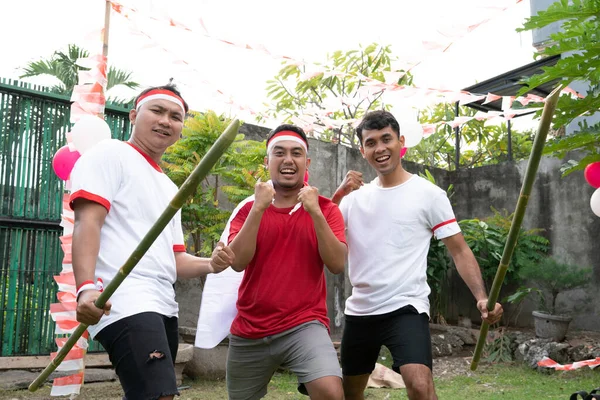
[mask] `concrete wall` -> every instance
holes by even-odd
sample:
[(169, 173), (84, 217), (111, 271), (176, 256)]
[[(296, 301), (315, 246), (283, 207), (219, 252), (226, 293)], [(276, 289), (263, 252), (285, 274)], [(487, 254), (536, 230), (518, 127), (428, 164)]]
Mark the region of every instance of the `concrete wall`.
[[(572, 311), (576, 314), (571, 328), (600, 330), (600, 299), (594, 296), (600, 277), (600, 219), (594, 216), (590, 209), (589, 200), (593, 190), (585, 181), (582, 173), (574, 173), (562, 179), (559, 170), (560, 160), (543, 158), (524, 220), (524, 228), (543, 228), (552, 246), (552, 253), (565, 261), (594, 267), (594, 280), (587, 288), (572, 291), (559, 295), (558, 304), (560, 310)], [(527, 165), (525, 161), (456, 171), (430, 169), (440, 187), (446, 189), (452, 183), (455, 189), (453, 202), (457, 219), (482, 218), (492, 215), (491, 207), (514, 211)], [(310, 139), (308, 152), (313, 164), (309, 167), (311, 184), (319, 188), (321, 195), (331, 196), (349, 169), (362, 171), (367, 182), (376, 176), (358, 150)], [(347, 277), (328, 274), (328, 305), (333, 337), (339, 338), (343, 328), (343, 305), (351, 290)], [(201, 295), (202, 280), (197, 279), (177, 282), (176, 286), (177, 298), (180, 304), (180, 326), (196, 327)], [(479, 319), (472, 297), (463, 282), (452, 276), (450, 295), (450, 320), (460, 315), (468, 315), (475, 321)], [(242, 131), (249, 139), (264, 140), (269, 131), (264, 128), (246, 124)], [(528, 325), (532, 322), (527, 304), (518, 320), (519, 324)], [(413, 173), (422, 173), (426, 167), (405, 161), (404, 168)], [(511, 291), (505, 290), (503, 296)]]
[[(578, 289), (560, 294), (557, 301), (559, 311), (572, 312), (574, 316), (571, 328), (600, 330), (600, 301), (595, 294), (600, 277), (600, 249), (597, 245), (600, 234), (600, 219), (593, 214), (588, 204), (594, 189), (587, 184), (581, 172), (562, 178), (559, 169), (562, 160), (547, 158), (543, 158), (532, 191), (523, 224), (524, 229), (541, 228), (545, 230), (541, 234), (550, 240), (552, 254), (563, 261), (594, 268), (594, 280), (584, 289)], [(482, 218), (491, 214), (490, 207), (514, 211), (527, 165), (527, 160), (517, 163), (507, 163), (450, 173), (450, 182), (454, 184), (456, 193), (453, 199), (455, 211), (458, 219), (471, 218)], [(468, 304), (472, 302), (469, 296), (459, 295), (467, 292), (466, 285), (457, 279), (453, 279), (452, 301), (448, 303), (456, 305), (451, 311), (451, 317), (455, 317), (459, 314), (470, 316), (474, 321), (478, 319), (475, 309)], [(531, 321), (530, 312), (532, 305), (526, 304), (518, 320), (519, 325), (529, 325)], [(501, 296), (502, 298), (516, 288), (505, 287)]]

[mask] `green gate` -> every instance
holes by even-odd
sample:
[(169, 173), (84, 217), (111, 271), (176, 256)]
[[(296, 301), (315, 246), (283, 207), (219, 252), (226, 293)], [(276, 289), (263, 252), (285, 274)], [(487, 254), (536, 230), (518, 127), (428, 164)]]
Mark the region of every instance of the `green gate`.
[[(50, 304), (56, 302), (57, 286), (52, 278), (61, 271), (63, 254), (60, 248), (59, 238), (62, 234), (60, 219), (62, 208), (63, 182), (54, 174), (51, 164), (54, 153), (66, 143), (65, 135), (70, 126), (70, 98), (51, 93), (47, 89), (15, 81), (0, 79), (0, 303), (0, 356), (35, 355), (48, 354), (56, 349), (54, 342), (54, 324), (49, 313)], [(127, 108), (108, 105), (106, 109), (106, 120), (110, 127), (114, 138), (124, 140), (129, 137), (130, 127)], [(90, 343), (90, 351), (100, 349), (97, 344)]]

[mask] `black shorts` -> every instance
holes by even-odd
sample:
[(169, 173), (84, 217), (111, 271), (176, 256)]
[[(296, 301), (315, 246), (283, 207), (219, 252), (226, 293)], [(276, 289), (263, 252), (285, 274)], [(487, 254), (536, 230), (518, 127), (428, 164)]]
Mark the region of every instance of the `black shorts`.
[(116, 371), (127, 400), (152, 400), (164, 396), (179, 394), (176, 383), (174, 364), (178, 348), (178, 322), (176, 317), (166, 317), (160, 314), (152, 312), (145, 312), (121, 319), (105, 327), (95, 337), (107, 351), (111, 362)]
[(432, 351), (429, 327), (429, 319), (426, 313), (419, 314), (413, 306), (409, 305), (387, 314), (368, 316), (345, 316), (345, 325), (341, 345), (341, 362), (344, 375), (351, 376), (369, 374), (373, 371), (382, 345), (386, 346), (391, 352), (393, 359), (393, 370), (399, 373), (399, 368), (403, 365), (412, 363), (425, 365), (432, 369)]

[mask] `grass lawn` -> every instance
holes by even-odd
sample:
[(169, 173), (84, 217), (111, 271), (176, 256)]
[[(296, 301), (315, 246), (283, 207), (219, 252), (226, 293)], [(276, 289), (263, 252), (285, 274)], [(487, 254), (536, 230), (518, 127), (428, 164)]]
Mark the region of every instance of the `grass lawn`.
[[(483, 365), (475, 372), (470, 372), (449, 378), (436, 378), (436, 387), (439, 398), (443, 400), (498, 399), (508, 400), (537, 399), (568, 399), (571, 393), (580, 390), (588, 391), (600, 386), (600, 367), (595, 370), (585, 369), (567, 372), (553, 372), (549, 374), (543, 374), (521, 366), (507, 364)], [(181, 391), (181, 400), (188, 399), (219, 400), (227, 399), (225, 381), (198, 381), (186, 380), (183, 385), (190, 387)], [(296, 380), (294, 376), (283, 373), (275, 376), (269, 386), (269, 393), (265, 399), (295, 399), (308, 400), (296, 391)], [(118, 383), (84, 384), (80, 398), (85, 399), (121, 399), (121, 391)], [(405, 389), (367, 389), (366, 399), (407, 399)], [(26, 391), (0, 392), (0, 399), (50, 399), (48, 386), (33, 394)]]

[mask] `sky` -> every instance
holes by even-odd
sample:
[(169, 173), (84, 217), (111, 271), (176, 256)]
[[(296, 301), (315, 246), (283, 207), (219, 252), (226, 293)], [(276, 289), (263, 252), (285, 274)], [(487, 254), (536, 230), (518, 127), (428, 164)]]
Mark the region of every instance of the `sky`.
[[(136, 9), (126, 18), (114, 11), (111, 15), (108, 61), (111, 65), (132, 71), (134, 79), (146, 87), (165, 83), (173, 77), (193, 110), (211, 109), (252, 122), (254, 118), (240, 107), (263, 111), (266, 101), (266, 81), (274, 77), (281, 66), (281, 54), (307, 63), (307, 69), (315, 68), (313, 63), (325, 61), (327, 54), (336, 50), (349, 50), (372, 43), (389, 44), (400, 68), (410, 62), (419, 64), (411, 70), (416, 86), (438, 89), (460, 89), (533, 61), (531, 34), (514, 32), (530, 14), (529, 0), (435, 0), (407, 1), (305, 0), (296, 4), (272, 0), (237, 1), (227, 0), (121, 0), (121, 4)], [(66, 48), (67, 43), (76, 43), (95, 53), (101, 53), (100, 31), (104, 23), (104, 0), (21, 0), (3, 3), (4, 20), (0, 27), (4, 55), (0, 60), (0, 77), (17, 78), (28, 61), (51, 56), (55, 50)], [(392, 94), (387, 100), (401, 116), (408, 116), (423, 105), (409, 99), (395, 99)], [(238, 44), (247, 44), (267, 51), (251, 50), (225, 43), (224, 40)], [(127, 90), (110, 91), (114, 95), (131, 97), (137, 93)], [(34, 78), (29, 82), (50, 85), (54, 82), (46, 78)], [(444, 53), (431, 43), (452, 44)], [(267, 121), (262, 125), (275, 126), (278, 121)], [(168, 20), (174, 21), (179, 27), (168, 26)], [(464, 28), (482, 23), (468, 31)]]

